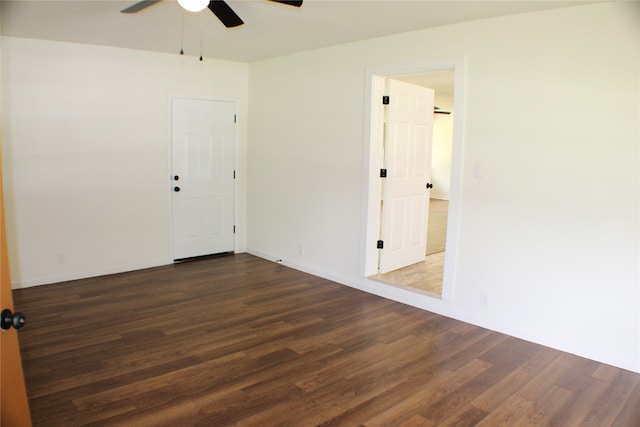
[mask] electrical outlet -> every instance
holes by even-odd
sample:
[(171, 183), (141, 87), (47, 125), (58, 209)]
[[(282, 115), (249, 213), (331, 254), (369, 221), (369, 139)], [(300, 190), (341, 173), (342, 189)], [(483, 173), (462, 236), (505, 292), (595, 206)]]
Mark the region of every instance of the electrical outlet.
[(482, 290), (480, 294), (480, 305), (484, 307), (488, 307), (489, 305), (489, 294), (486, 290)]
[(303, 244), (300, 244), (298, 248), (298, 251), (299, 255), (304, 256), (305, 252), (305, 248)]
[(475, 164), (474, 162), (473, 173), (475, 178), (482, 178), (483, 176), (482, 167), (482, 163), (480, 162), (476, 162)]

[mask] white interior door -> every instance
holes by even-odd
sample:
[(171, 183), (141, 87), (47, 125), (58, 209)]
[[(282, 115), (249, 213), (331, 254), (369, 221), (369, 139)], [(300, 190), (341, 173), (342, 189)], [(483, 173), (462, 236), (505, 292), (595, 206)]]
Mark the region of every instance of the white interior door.
[(430, 192), (426, 185), (430, 183), (431, 173), (431, 152), (433, 125), (434, 90), (391, 79), (387, 79), (387, 92), (390, 104), (386, 106), (386, 122), (384, 147), (384, 164), (388, 175), (382, 179), (381, 238), (385, 245), (380, 252), (380, 274), (425, 260), (429, 200)]
[(172, 136), (172, 174), (171, 178), (172, 200), (173, 258), (178, 259), (234, 251), (234, 162), (235, 128), (235, 104), (231, 102), (194, 99), (173, 98), (171, 108)]

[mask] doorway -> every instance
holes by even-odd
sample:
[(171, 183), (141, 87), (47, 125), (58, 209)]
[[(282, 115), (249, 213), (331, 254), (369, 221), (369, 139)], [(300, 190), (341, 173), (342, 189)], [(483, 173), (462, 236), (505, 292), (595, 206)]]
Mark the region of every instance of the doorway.
[[(429, 296), (447, 300), (452, 299), (455, 268), (460, 197), (462, 138), (462, 124), (464, 100), (464, 57), (455, 57), (382, 67), (368, 71), (368, 76), (372, 85), (368, 94), (370, 120), (369, 149), (368, 194), (367, 235), (365, 253), (365, 276), (374, 279), (379, 272), (377, 258), (384, 249), (377, 249), (376, 241), (380, 228), (379, 208), (381, 189), (376, 173), (380, 166), (381, 156), (380, 152), (384, 143), (379, 135), (384, 133), (384, 110), (376, 102), (383, 95), (386, 80), (391, 78), (435, 89), (436, 97), (435, 105), (441, 112), (434, 114), (436, 122), (445, 116), (450, 125), (448, 141), (444, 146), (434, 146), (433, 156), (434, 164), (439, 163), (434, 170), (432, 176), (434, 187), (431, 195), (432, 207), (439, 210), (439, 215), (444, 217), (444, 221), (440, 221), (441, 249), (427, 249), (424, 260), (406, 268), (413, 271), (404, 270), (406, 280), (424, 275), (425, 267), (430, 281), (439, 283), (437, 292), (422, 292)], [(393, 283), (386, 280), (383, 282), (402, 287), (407, 286), (400, 281)], [(442, 140), (444, 135), (434, 135), (437, 139)], [(442, 159), (445, 151), (449, 159)], [(454, 104), (457, 109), (453, 115)]]
[(200, 99), (173, 98), (171, 108), (171, 145), (172, 239), (173, 259), (177, 260), (234, 251), (234, 190), (235, 102)]
[(428, 157), (429, 167), (429, 180), (433, 188), (429, 190), (426, 241), (426, 249), (421, 260), (388, 272), (381, 269), (374, 279), (392, 285), (406, 287), (439, 298), (442, 294), (444, 263), (446, 255), (446, 233), (451, 175), (451, 153), (452, 147), (454, 107), (453, 103), (454, 87), (454, 70), (442, 70), (428, 73), (395, 77), (395, 79), (421, 87), (428, 88), (434, 91), (434, 105), (432, 117), (432, 138), (431, 149)]

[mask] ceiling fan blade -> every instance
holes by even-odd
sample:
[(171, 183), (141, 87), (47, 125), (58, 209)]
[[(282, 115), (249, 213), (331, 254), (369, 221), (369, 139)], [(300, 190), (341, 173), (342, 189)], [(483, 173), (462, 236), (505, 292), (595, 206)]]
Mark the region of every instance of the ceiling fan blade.
[(208, 7), (218, 18), (227, 28), (234, 27), (244, 24), (242, 20), (230, 7), (227, 3), (222, 0), (210, 0)]
[(301, 7), (303, 3), (303, 0), (270, 0), (272, 1), (288, 5), (290, 6)]
[(155, 4), (159, 2), (161, 0), (141, 0), (127, 7), (126, 7), (119, 12), (124, 13), (134, 13), (139, 12), (139, 11)]

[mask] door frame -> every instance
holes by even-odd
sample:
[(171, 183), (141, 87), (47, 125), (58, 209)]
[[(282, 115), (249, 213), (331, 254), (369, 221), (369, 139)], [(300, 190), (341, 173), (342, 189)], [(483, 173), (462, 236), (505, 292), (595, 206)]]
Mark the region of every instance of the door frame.
[[(379, 251), (378, 274), (395, 270), (424, 260), (426, 249), (429, 212), (429, 198), (431, 191), (425, 186), (431, 181), (431, 173), (434, 124), (434, 114), (417, 113), (413, 108), (423, 108), (428, 111), (434, 111), (435, 93), (433, 89), (393, 78), (384, 79), (386, 88), (385, 94), (391, 97), (391, 103), (386, 106), (384, 136), (380, 152), (384, 163), (383, 167), (388, 169), (388, 176), (380, 181), (382, 186), (380, 212), (381, 225), (379, 238), (385, 242), (384, 250)], [(424, 153), (420, 160), (412, 158), (419, 152)], [(396, 133), (407, 126), (408, 133)], [(404, 174), (399, 172), (396, 168), (404, 169)], [(406, 97), (403, 102), (395, 97), (401, 98)], [(416, 104), (420, 100), (427, 104)], [(416, 231), (417, 225), (422, 231)], [(401, 148), (399, 152), (394, 148)]]
[(237, 253), (239, 236), (242, 231), (238, 230), (240, 206), (239, 191), (239, 181), (240, 177), (239, 164), (239, 129), (238, 125), (239, 121), (239, 100), (235, 99), (220, 97), (215, 97), (183, 95), (170, 95), (167, 102), (168, 108), (168, 139), (167, 152), (168, 156), (167, 161), (167, 192), (168, 196), (167, 203), (167, 207), (169, 214), (169, 224), (168, 231), (169, 237), (170, 257), (171, 263), (175, 263), (173, 248), (173, 215), (172, 190), (173, 186), (172, 175), (172, 163), (173, 159), (172, 152), (173, 145), (172, 134), (172, 107), (174, 99), (186, 99), (225, 102), (229, 102), (233, 103), (234, 107), (235, 122), (233, 148), (234, 156), (233, 165), (233, 169), (235, 173), (233, 183), (233, 214), (235, 229), (233, 238), (234, 246), (233, 253)]
[(409, 74), (417, 74), (448, 70), (454, 71), (454, 106), (451, 181), (446, 243), (446, 252), (441, 300), (453, 300), (459, 227), (462, 175), (466, 71), (466, 57), (462, 55), (449, 57), (435, 58), (366, 68), (364, 150), (364, 191), (365, 197), (362, 239), (364, 243), (363, 266), (364, 278), (377, 274), (379, 249), (376, 248), (376, 243), (379, 238), (380, 218), (381, 183), (379, 173), (382, 163), (382, 139), (384, 124), (384, 110), (381, 100), (384, 93), (386, 79)]

